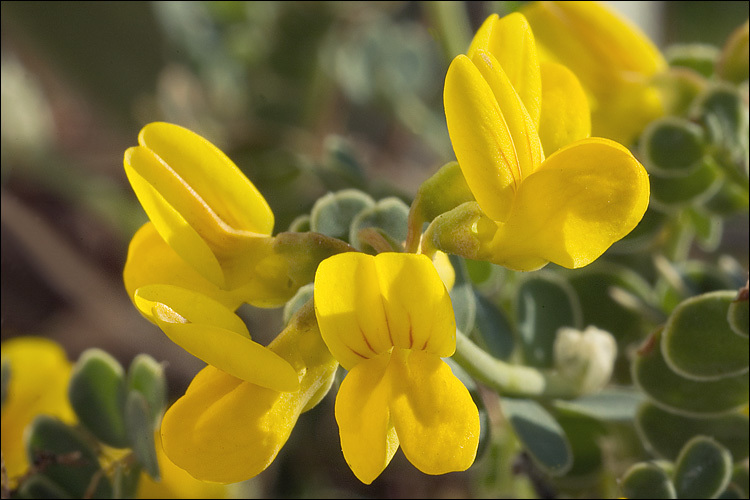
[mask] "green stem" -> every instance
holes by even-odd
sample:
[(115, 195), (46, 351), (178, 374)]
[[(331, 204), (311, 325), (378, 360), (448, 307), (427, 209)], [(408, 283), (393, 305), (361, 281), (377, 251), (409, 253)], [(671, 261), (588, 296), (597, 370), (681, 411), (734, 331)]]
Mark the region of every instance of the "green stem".
[(456, 345), (456, 351), (452, 359), (468, 372), (472, 377), (504, 396), (524, 397), (549, 399), (553, 398), (572, 399), (582, 395), (581, 387), (577, 381), (563, 379), (557, 372), (550, 370), (541, 370), (527, 366), (510, 364), (497, 359), (492, 356), (475, 344), (461, 332), (457, 332)]

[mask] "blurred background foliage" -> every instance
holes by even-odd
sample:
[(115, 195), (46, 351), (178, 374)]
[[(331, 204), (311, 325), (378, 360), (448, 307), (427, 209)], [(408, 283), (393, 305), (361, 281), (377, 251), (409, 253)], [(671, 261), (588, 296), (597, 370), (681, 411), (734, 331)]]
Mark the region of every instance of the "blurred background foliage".
[[(508, 13), (521, 2), (3, 2), (2, 7), (2, 254), (2, 340), (21, 335), (39, 335), (58, 340), (74, 360), (88, 347), (102, 348), (126, 366), (141, 351), (167, 363), (170, 401), (182, 393), (202, 363), (176, 346), (135, 311), (122, 285), (121, 274), (131, 236), (147, 220), (123, 174), (122, 155), (145, 123), (161, 120), (180, 124), (208, 138), (228, 154), (264, 194), (276, 216), (275, 232), (286, 230), (298, 215), (310, 213), (315, 201), (328, 192), (354, 187), (378, 200), (392, 195), (409, 204), (420, 183), (453, 157), (442, 109), (442, 83), (449, 63), (490, 12)], [(485, 483), (471, 479), (492, 463), (513, 458), (490, 456), (466, 473), (434, 477), (420, 475), (399, 453), (383, 475), (369, 489), (345, 472), (330, 398), (301, 420), (280, 456), (268, 471), (246, 485), (245, 494), (268, 496), (467, 497), (502, 493), (509, 496), (542, 495), (546, 486), (527, 473), (524, 481), (502, 484), (510, 478), (483, 476)], [(674, 43), (710, 43), (720, 47), (730, 33), (748, 17), (748, 2), (654, 2), (648, 13), (661, 31), (651, 35), (662, 49)], [(586, 294), (599, 294), (595, 285), (613, 280), (632, 297), (648, 287), (636, 273), (612, 273), (604, 264), (568, 278), (581, 299), (585, 321), (627, 330), (629, 340), (643, 338), (642, 315), (617, 307), (617, 315), (597, 320), (601, 310), (587, 310)], [(748, 269), (748, 219), (746, 210), (726, 218), (719, 242), (691, 250), (695, 259), (715, 262), (720, 251)], [(281, 311), (241, 310), (255, 337), (272, 336), (282, 324)], [(569, 432), (597, 433), (571, 416)], [(633, 261), (615, 256), (606, 266), (626, 265), (642, 272)], [(726, 280), (698, 291), (736, 287)], [(614, 377), (627, 380), (629, 367), (624, 364)], [(529, 466), (520, 459), (514, 468), (524, 472)], [(653, 278), (653, 268), (641, 274)]]

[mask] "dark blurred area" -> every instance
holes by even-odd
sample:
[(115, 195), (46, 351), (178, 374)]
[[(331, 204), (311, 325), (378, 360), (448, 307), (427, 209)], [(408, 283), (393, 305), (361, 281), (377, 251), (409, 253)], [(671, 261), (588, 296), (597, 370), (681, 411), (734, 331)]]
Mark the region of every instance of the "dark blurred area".
[[(88, 347), (102, 347), (126, 366), (140, 351), (166, 363), (171, 400), (181, 395), (203, 363), (176, 346), (136, 311), (125, 291), (121, 275), (131, 236), (147, 220), (123, 174), (122, 159), (125, 148), (136, 144), (139, 129), (149, 121), (172, 121), (202, 134), (226, 152), (264, 194), (276, 216), (275, 232), (286, 230), (297, 215), (308, 212), (316, 199), (329, 191), (355, 186), (378, 198), (395, 194), (409, 203), (420, 183), (453, 157), (442, 109), (443, 76), (454, 53), (445, 44), (437, 6), (432, 2), (3, 2), (2, 7), (2, 264), (1, 309), (2, 341), (18, 335), (38, 335), (58, 340), (73, 361)], [(448, 498), (474, 496), (467, 485), (470, 472), (436, 477), (421, 475), (400, 453), (371, 487), (364, 487), (350, 474), (340, 454), (331, 396), (301, 420), (278, 459), (260, 480), (259, 496), (297, 497)], [(748, 2), (665, 2), (662, 11), (665, 43), (686, 42), (720, 43), (748, 17)], [(445, 2), (467, 13), (453, 28), (466, 41), (489, 13), (510, 11), (520, 2)], [(281, 310), (242, 309), (252, 334), (263, 338), (280, 330)], [(724, 238), (747, 238), (747, 216), (727, 227)], [(735, 256), (746, 265), (748, 256)]]

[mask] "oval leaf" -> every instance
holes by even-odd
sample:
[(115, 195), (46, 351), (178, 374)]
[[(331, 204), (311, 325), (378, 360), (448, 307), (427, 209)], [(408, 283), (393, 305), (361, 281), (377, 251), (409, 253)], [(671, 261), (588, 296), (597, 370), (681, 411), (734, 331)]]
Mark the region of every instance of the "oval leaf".
[(748, 448), (750, 441), (748, 416), (740, 413), (735, 413), (714, 417), (707, 417), (695, 418), (674, 414), (647, 402), (642, 405), (636, 417), (636, 428), (646, 448), (656, 455), (665, 459), (675, 461), (686, 443), (696, 435), (703, 435), (713, 438), (728, 449), (736, 462), (742, 461), (748, 457)]
[(537, 402), (530, 400), (502, 398), (501, 404), (504, 415), (510, 423), (517, 437), (531, 456), (540, 467), (553, 476), (562, 476), (570, 469), (573, 463), (573, 458), (570, 444), (562, 428), (556, 420)]
[(524, 281), (520, 286), (517, 295), (516, 309), (518, 321), (518, 329), (526, 362), (532, 366), (549, 367), (553, 364), (553, 348), (558, 329), (563, 326), (567, 326), (580, 329), (582, 321), (581, 306), (574, 290), (567, 282), (552, 273), (541, 272)]
[(621, 480), (622, 493), (624, 498), (633, 499), (676, 499), (677, 495), (674, 486), (665, 470), (653, 463), (637, 463), (630, 467)]
[(329, 193), (316, 201), (311, 211), (310, 227), (312, 231), (343, 240), (348, 240), (351, 224), (356, 215), (366, 208), (374, 206), (375, 202), (368, 194), (354, 189), (347, 189), (333, 193)]
[(701, 380), (711, 380), (747, 373), (750, 353), (748, 338), (736, 335), (732, 330), (727, 320), (728, 310), (736, 295), (735, 291), (716, 291), (688, 299), (679, 304), (672, 313), (664, 328), (662, 336), (662, 348), (666, 362), (674, 371), (685, 377)]
[(143, 468), (153, 479), (159, 481), (160, 478), (159, 469), (155, 447), (154, 432), (153, 422), (149, 410), (149, 405), (145, 397), (138, 391), (134, 390), (129, 392), (126, 404), (126, 410), (125, 414), (126, 418), (127, 434), (136, 457)]
[(715, 414), (729, 412), (740, 408), (748, 403), (749, 380), (747, 373), (712, 381), (701, 381), (685, 378), (671, 370), (665, 361), (661, 351), (660, 332), (657, 332), (648, 342), (648, 348), (640, 350), (632, 365), (632, 373), (635, 384), (658, 405), (682, 414)]
[(167, 389), (163, 366), (147, 354), (138, 354), (132, 361), (128, 371), (127, 386), (129, 391), (138, 391), (145, 399), (148, 406), (151, 424), (156, 427), (158, 420), (166, 404)]
[(729, 483), (732, 473), (732, 456), (726, 448), (712, 439), (704, 436), (696, 436), (685, 445), (678, 458), (675, 469), (673, 479), (679, 498), (715, 498), (723, 491)]
[(104, 351), (95, 348), (84, 351), (75, 366), (69, 384), (68, 392), (71, 404), (82, 424), (99, 439), (110, 446), (121, 448), (128, 446), (124, 417), (126, 387), (124, 371), (116, 359)]

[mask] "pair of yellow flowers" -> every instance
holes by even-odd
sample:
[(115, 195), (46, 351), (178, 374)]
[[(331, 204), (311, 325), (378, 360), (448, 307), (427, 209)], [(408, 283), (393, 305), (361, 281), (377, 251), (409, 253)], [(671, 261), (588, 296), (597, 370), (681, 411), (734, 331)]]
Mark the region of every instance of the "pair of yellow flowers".
[[(260, 192), (218, 148), (186, 129), (168, 123), (152, 123), (141, 129), (138, 146), (126, 150), (124, 164), (129, 180), (151, 221), (134, 235), (124, 273), (125, 285), (138, 310), (183, 348), (208, 363), (164, 417), (161, 436), (167, 456), (198, 479), (227, 483), (248, 479), (268, 467), (286, 441), (299, 415), (317, 404), (329, 390), (339, 363), (348, 372), (337, 393), (335, 411), (344, 457), (357, 477), (369, 485), (385, 468), (400, 446), (408, 459), (424, 473), (439, 474), (467, 469), (475, 459), (480, 429), (477, 409), (467, 390), (442, 359), (455, 353), (455, 323), (450, 297), (431, 260), (422, 254), (391, 252), (373, 256), (348, 250), (321, 260), (314, 274), (314, 303), (303, 306), (287, 326), (267, 347), (254, 342), (235, 310), (243, 302), (262, 307), (281, 306), (303, 284), (298, 271), (300, 255), (281, 249), (282, 235), (272, 236), (274, 216)], [(636, 226), (648, 206), (649, 186), (645, 170), (626, 148), (608, 139), (591, 138), (587, 96), (571, 71), (556, 63), (539, 63), (533, 34), (524, 15), (514, 14), (501, 19), (491, 15), (476, 35), (467, 54), (458, 56), (449, 67), (445, 84), (445, 110), (450, 137), (464, 177), (475, 199), (454, 209), (474, 215), (462, 218), (473, 245), (453, 245), (446, 224), (437, 224), (432, 234), (442, 250), (520, 270), (536, 270), (550, 261), (575, 269), (591, 262)]]

